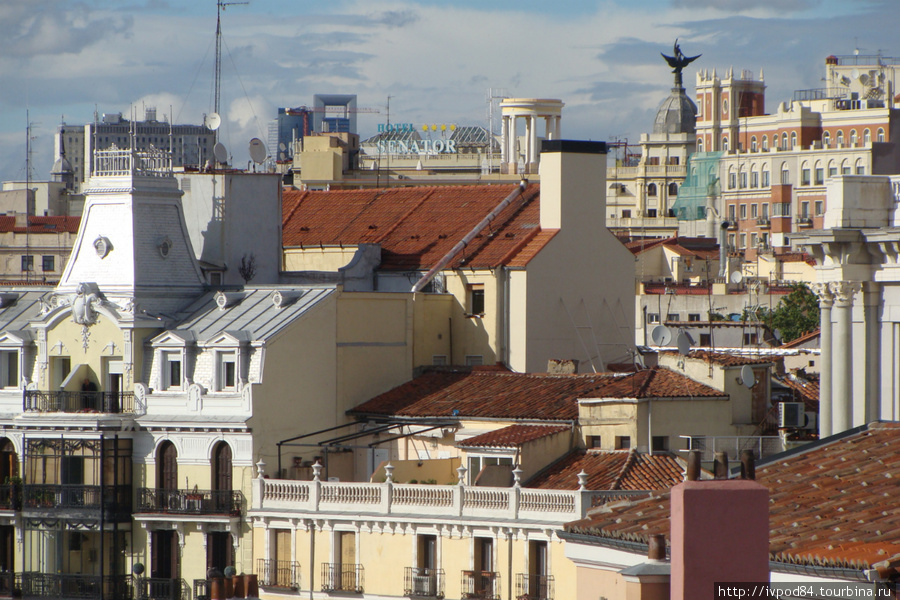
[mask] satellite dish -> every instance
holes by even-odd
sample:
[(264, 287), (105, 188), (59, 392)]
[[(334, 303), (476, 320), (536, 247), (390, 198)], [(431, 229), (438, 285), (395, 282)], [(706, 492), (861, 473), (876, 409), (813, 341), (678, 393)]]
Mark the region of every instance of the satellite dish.
[(691, 342), (688, 336), (682, 331), (678, 333), (676, 340), (676, 344), (679, 354), (683, 355), (687, 355), (690, 351), (691, 347)]
[(221, 125), (222, 120), (220, 114), (213, 112), (207, 116), (206, 123), (208, 128), (214, 131), (218, 129)]
[(267, 153), (265, 145), (259, 138), (254, 138), (250, 140), (249, 147), (249, 153), (251, 158), (255, 163), (259, 164), (266, 160)]
[(285, 145), (282, 141), (280, 144), (279, 142), (279, 150), (281, 151), (285, 151), (287, 148), (286, 143)]
[(736, 284), (740, 284), (743, 280), (743, 276), (741, 272), (739, 271), (735, 271), (730, 274), (729, 280), (730, 278), (731, 283)]
[(651, 332), (651, 338), (654, 344), (658, 346), (665, 346), (669, 345), (672, 339), (671, 331), (664, 325), (656, 325)]
[(213, 152), (217, 162), (221, 163), (225, 163), (227, 161), (228, 155), (226, 147), (220, 142), (217, 142), (214, 147)]
[(851, 70), (851, 78), (856, 79), (858, 79), (860, 75), (860, 74), (859, 70), (854, 68), (854, 69)]
[(860, 75), (859, 75), (858, 79), (861, 84), (866, 85), (868, 84), (869, 80), (869, 75), (864, 73)]
[(741, 370), (740, 377), (740, 383), (749, 389), (753, 387), (756, 383), (756, 378), (753, 369), (748, 365), (744, 365)]
[(842, 76), (840, 82), (841, 84), (845, 86), (849, 86), (851, 82), (851, 79), (845, 76)]

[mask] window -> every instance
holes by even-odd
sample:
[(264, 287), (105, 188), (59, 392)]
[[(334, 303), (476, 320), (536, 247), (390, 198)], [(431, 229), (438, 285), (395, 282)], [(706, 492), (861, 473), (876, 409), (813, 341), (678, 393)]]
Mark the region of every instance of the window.
[(786, 132), (783, 132), (781, 138), (781, 149), (785, 151), (788, 147), (788, 137)]
[(702, 347), (711, 347), (711, 335), (708, 333), (700, 333), (699, 339), (700, 337), (699, 345)]
[(236, 368), (236, 354), (233, 352), (219, 352), (216, 354), (217, 364), (217, 389), (220, 391), (231, 391), (235, 390), (237, 377)]
[(742, 189), (747, 187), (747, 172), (742, 169), (739, 174), (740, 180), (740, 188), (743, 188)]
[(830, 146), (830, 133), (826, 130), (823, 134), (823, 147), (825, 148), (829, 148)]
[(631, 440), (630, 436), (615, 436), (615, 449), (630, 449), (631, 445)]
[(679, 322), (680, 320), (680, 315), (677, 313), (669, 313), (667, 314), (667, 318), (666, 320), (670, 322), (674, 321), (675, 322)]
[(652, 436), (652, 451), (657, 452), (663, 452), (668, 451), (668, 436)]
[(767, 203), (763, 203), (761, 207), (761, 217), (765, 219), (768, 219), (769, 215), (769, 204)]
[(865, 167), (862, 161), (862, 159), (858, 159), (856, 160), (856, 164), (855, 173), (858, 175), (865, 175)]
[(842, 147), (844, 143), (844, 135), (842, 130), (838, 130), (836, 138), (836, 140), (838, 147)]
[(824, 170), (820, 163), (817, 163), (815, 168), (814, 175), (814, 183), (817, 185), (822, 185), (824, 182)]
[(631, 218), (631, 210), (629, 209), (623, 209), (622, 212), (622, 218)]
[(783, 163), (781, 173), (781, 184), (786, 185), (790, 184), (790, 171), (788, 167), (787, 163)]
[(855, 147), (857, 144), (858, 138), (857, 133), (855, 129), (854, 129), (850, 131), (850, 141), (851, 147)]
[(758, 216), (758, 208), (759, 210), (758, 204), (755, 203), (750, 205), (751, 211), (751, 218), (756, 219)]
[(513, 464), (513, 457), (503, 456), (469, 456), (469, 467), (468, 474), (470, 484), (474, 484), (479, 474), (485, 467), (498, 465), (512, 468)]
[(727, 136), (722, 138), (722, 149), (727, 152), (729, 149), (729, 145)]
[(19, 386), (19, 380), (18, 376), (19, 370), (19, 354), (18, 350), (2, 350), (0, 353), (0, 387), (8, 388)]
[(698, 313), (689, 313), (688, 317), (688, 321), (691, 322), (699, 322), (700, 320), (700, 314)]
[(34, 257), (31, 255), (21, 255), (21, 271), (26, 272), (30, 272), (34, 270)]
[(728, 245), (731, 249), (735, 247), (735, 234), (729, 234), (728, 237)]
[(851, 168), (847, 159), (844, 159), (841, 166), (841, 174), (843, 175), (847, 175), (851, 174)]
[(746, 220), (747, 216), (747, 205), (745, 204), (741, 204), (740, 207), (740, 219), (742, 220)]
[(601, 448), (602, 446), (601, 440), (601, 436), (597, 435), (589, 435), (588, 438), (588, 447), (593, 448)]
[(748, 332), (744, 334), (744, 345), (757, 345), (757, 334), (754, 332)]
[(817, 216), (821, 216), (823, 213), (823, 209), (824, 205), (823, 201), (819, 200), (814, 202), (815, 214)]
[(652, 183), (650, 183), (647, 187), (647, 192), (648, 196), (656, 197), (657, 193), (657, 188), (656, 184)]
[(884, 129), (880, 128), (879, 128), (876, 133), (876, 141), (880, 143), (881, 143), (885, 141), (885, 134)]
[(668, 189), (668, 195), (671, 196), (677, 196), (678, 192), (678, 184), (673, 182), (669, 184)]
[(483, 316), (485, 309), (485, 303), (484, 288), (483, 284), (474, 284), (469, 286), (469, 314)]
[(752, 234), (751, 232), (750, 243), (752, 248), (757, 248), (758, 246), (758, 234), (754, 232)]
[(732, 204), (731, 203), (728, 207), (729, 213), (729, 220), (733, 222), (734, 221), (736, 220), (736, 205)]
[(647, 313), (647, 322), (652, 324), (653, 323), (658, 323), (660, 322), (659, 317), (660, 317), (659, 313)]
[(750, 148), (751, 152), (756, 152), (757, 150), (757, 139), (754, 135), (752, 138), (751, 136)]
[(657, 216), (657, 209), (648, 209), (647, 212), (647, 217), (652, 218), (658, 217)]
[(746, 247), (746, 233), (741, 233), (739, 237), (740, 242), (740, 249), (745, 249)]
[(162, 369), (163, 369), (162, 380), (162, 389), (179, 389), (182, 384), (182, 365), (181, 352), (163, 352)]
[(47, 272), (51, 272), (55, 270), (55, 256), (51, 255), (43, 255), (42, 258), (42, 271)]
[(869, 129), (868, 128), (864, 130), (863, 135), (863, 141), (864, 145), (868, 146), (871, 142), (871, 133)]
[(465, 364), (468, 366), (479, 366), (483, 365), (483, 355), (467, 355), (465, 358)]
[(761, 145), (763, 151), (767, 151), (768, 149), (768, 137), (766, 136), (762, 136)]
[(703, 152), (703, 146), (704, 148), (703, 139), (702, 137), (697, 139), (697, 152)]
[(750, 188), (759, 188), (759, 174), (757, 171), (753, 170), (750, 175)]
[(828, 177), (833, 177), (837, 175), (837, 168), (835, 163), (832, 159), (832, 161), (829, 161), (828, 168)]
[(763, 166), (762, 175), (762, 187), (770, 187), (770, 176), (769, 171), (767, 166)]
[(445, 355), (433, 355), (432, 364), (435, 366), (444, 366), (448, 364), (448, 357)]
[(798, 140), (797, 137), (797, 133), (792, 131), (791, 136), (791, 149), (796, 148)]
[(736, 174), (733, 170), (729, 172), (729, 189), (735, 189), (737, 186), (737, 176)]
[(801, 185), (809, 185), (811, 180), (810, 177), (810, 170), (805, 163), (801, 170)]
[(806, 201), (800, 203), (801, 218), (808, 218), (809, 216), (809, 203), (810, 202)]

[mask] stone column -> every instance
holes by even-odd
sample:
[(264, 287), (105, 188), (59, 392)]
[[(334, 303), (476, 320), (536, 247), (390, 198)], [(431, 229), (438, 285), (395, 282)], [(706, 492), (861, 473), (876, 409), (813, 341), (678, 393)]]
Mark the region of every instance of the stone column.
[(526, 126), (525, 159), (526, 173), (529, 172), (528, 168), (533, 161), (533, 157), (534, 139), (536, 135), (534, 117), (530, 115), (526, 117)]
[(832, 309), (834, 298), (828, 283), (816, 283), (812, 288), (819, 298), (820, 318), (820, 360), (819, 369), (820, 373), (818, 426), (820, 439), (829, 436), (833, 433), (832, 424), (832, 376), (833, 372), (832, 361)]
[(560, 139), (561, 135), (561, 116), (556, 116), (554, 120), (555, 120), (555, 125), (554, 129), (555, 131), (554, 135), (554, 139)]
[(553, 123), (554, 118), (551, 116), (544, 117), (545, 125), (545, 139), (556, 139)]
[(510, 154), (509, 149), (509, 141), (510, 137), (509, 132), (509, 126), (510, 116), (503, 115), (501, 121), (501, 164), (507, 165), (510, 162), (509, 158)]
[(853, 297), (860, 287), (858, 282), (839, 281), (831, 283), (831, 291), (834, 296), (834, 309), (835, 317), (832, 347), (836, 350), (833, 354), (833, 374), (831, 395), (832, 399), (832, 433), (836, 434), (851, 428), (853, 421), (853, 408), (852, 404), (853, 390), (852, 363), (853, 356), (852, 333), (852, 313)]
[(881, 325), (880, 321), (881, 299), (881, 284), (874, 282), (864, 282), (863, 287), (864, 321), (865, 329), (865, 387), (864, 410), (860, 416), (861, 422), (857, 424), (857, 414), (854, 408), (854, 425), (868, 423), (880, 418), (880, 408), (881, 352)]

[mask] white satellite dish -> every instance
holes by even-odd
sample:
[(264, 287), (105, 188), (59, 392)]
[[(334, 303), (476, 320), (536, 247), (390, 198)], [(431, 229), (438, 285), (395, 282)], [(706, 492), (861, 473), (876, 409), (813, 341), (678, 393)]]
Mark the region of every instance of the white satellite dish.
[(730, 274), (729, 280), (730, 278), (731, 283), (736, 284), (740, 284), (743, 280), (743, 276), (741, 272), (739, 271), (735, 271)]
[(683, 355), (687, 355), (690, 351), (691, 347), (691, 342), (688, 336), (682, 331), (677, 334), (676, 340), (676, 344), (679, 354)]
[(259, 164), (266, 160), (267, 153), (265, 145), (259, 138), (252, 138), (249, 143), (249, 153), (251, 158), (255, 163)]
[(280, 144), (279, 142), (279, 150), (282, 151), (286, 151), (287, 147), (282, 141)]
[(861, 84), (866, 85), (868, 84), (869, 80), (869, 75), (864, 73), (860, 75), (859, 75), (858, 79)]
[(221, 116), (217, 113), (213, 112), (207, 116), (206, 123), (208, 128), (214, 131), (218, 129), (221, 125), (222, 121)]
[(754, 387), (757, 382), (753, 369), (748, 365), (744, 365), (741, 370), (740, 377), (740, 383), (749, 389), (750, 388)]
[(651, 339), (656, 346), (668, 346), (672, 339), (672, 334), (668, 327), (664, 325), (658, 325), (651, 330)]
[(217, 142), (214, 147), (213, 152), (217, 162), (220, 163), (224, 163), (227, 161), (228, 155), (226, 147), (220, 142)]
[(851, 70), (851, 78), (856, 79), (858, 79), (860, 75), (860, 74), (859, 70), (854, 68), (854, 69)]

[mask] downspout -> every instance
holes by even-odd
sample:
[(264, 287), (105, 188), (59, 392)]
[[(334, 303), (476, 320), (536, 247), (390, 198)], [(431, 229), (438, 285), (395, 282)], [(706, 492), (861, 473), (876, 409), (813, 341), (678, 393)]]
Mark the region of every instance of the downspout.
[(515, 189), (496, 207), (483, 219), (434, 266), (423, 276), (414, 285), (411, 290), (412, 293), (420, 292), (434, 277), (441, 270), (458, 254), (486, 227), (498, 216), (501, 211), (505, 208), (513, 201), (522, 195), (527, 187), (528, 181), (524, 178)]

